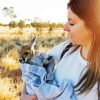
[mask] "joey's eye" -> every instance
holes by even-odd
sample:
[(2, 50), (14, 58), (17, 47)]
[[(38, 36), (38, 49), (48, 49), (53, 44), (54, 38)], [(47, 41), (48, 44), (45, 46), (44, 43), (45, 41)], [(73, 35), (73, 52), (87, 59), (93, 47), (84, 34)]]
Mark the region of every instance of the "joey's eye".
[(25, 55), (28, 55), (28, 52), (24, 52)]

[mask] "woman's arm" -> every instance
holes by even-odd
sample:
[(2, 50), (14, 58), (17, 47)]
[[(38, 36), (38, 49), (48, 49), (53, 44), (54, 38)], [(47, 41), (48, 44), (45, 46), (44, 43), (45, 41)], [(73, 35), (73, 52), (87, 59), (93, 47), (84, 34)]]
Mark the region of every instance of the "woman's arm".
[[(73, 85), (71, 81), (66, 79), (67, 80), (63, 80), (63, 81), (58, 83), (57, 81), (56, 83), (56, 81), (52, 83), (53, 82), (48, 83), (47, 81), (46, 83), (45, 77), (46, 79), (45, 75), (46, 77), (46, 69), (42, 66), (32, 65), (24, 63), (21, 65), (22, 73), (22, 78), (25, 83), (28, 84), (28, 85), (32, 92), (33, 90), (34, 92), (39, 99), (42, 100), (53, 100), (51, 99), (57, 100), (55, 99), (60, 100), (61, 100), (63, 99), (61, 98), (65, 98), (62, 100), (67, 100), (65, 99), (70, 100), (75, 100), (77, 99), (72, 99), (72, 97), (75, 97), (73, 87)], [(25, 88), (22, 90), (24, 90), (23, 94), (26, 93)], [(51, 62), (48, 66), (49, 67), (51, 66)], [(40, 59), (42, 59), (41, 57)], [(27, 70), (28, 68), (28, 72)], [(52, 79), (51, 81), (53, 81)], [(53, 74), (54, 76), (54, 73)]]
[(24, 84), (21, 95), (20, 99), (23, 100), (38, 100), (38, 99), (36, 95), (31, 95), (33, 96), (28, 95), (26, 91), (25, 82)]
[[(39, 84), (35, 84), (38, 82), (34, 80), (31, 79), (33, 78), (29, 76), (31, 75), (25, 75), (25, 78), (23, 74), (23, 80), (28, 84), (32, 91), (34, 91), (34, 92), (39, 99), (42, 100), (54, 100), (52, 99), (57, 100), (77, 100), (75, 94), (74, 95), (73, 85), (71, 81), (66, 79), (66, 80), (61, 81), (63, 82), (56, 83), (55, 81), (55, 84), (51, 83), (50, 85), (50, 83), (46, 83), (43, 79), (44, 79), (43, 76), (45, 76), (40, 73), (43, 73), (43, 70), (39, 70), (44, 68), (41, 67), (36, 67), (37, 68), (38, 68), (38, 70), (34, 70), (35, 69), (35, 65), (34, 66), (32, 65), (29, 66), (32, 67), (30, 66), (34, 67), (33, 71), (33, 73), (40, 77), (38, 80), (38, 81), (42, 82)], [(35, 100), (37, 99), (32, 99)], [(34, 96), (33, 98), (35, 98)]]

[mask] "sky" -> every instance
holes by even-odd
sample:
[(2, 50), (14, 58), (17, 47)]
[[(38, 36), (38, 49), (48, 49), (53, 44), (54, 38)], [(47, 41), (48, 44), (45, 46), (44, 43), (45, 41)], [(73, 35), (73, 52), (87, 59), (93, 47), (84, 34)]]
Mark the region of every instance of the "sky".
[(34, 20), (36, 18), (41, 21), (59, 22), (61, 22), (65, 23), (67, 19), (67, 4), (68, 0), (0, 0), (0, 19), (0, 23), (8, 23), (8, 22), (12, 20), (10, 19), (9, 17), (5, 17), (3, 14), (2, 10), (1, 9), (3, 9), (5, 7), (14, 7), (15, 15), (16, 13), (17, 17), (16, 19), (12, 19), (14, 20), (18, 20), (29, 19)]

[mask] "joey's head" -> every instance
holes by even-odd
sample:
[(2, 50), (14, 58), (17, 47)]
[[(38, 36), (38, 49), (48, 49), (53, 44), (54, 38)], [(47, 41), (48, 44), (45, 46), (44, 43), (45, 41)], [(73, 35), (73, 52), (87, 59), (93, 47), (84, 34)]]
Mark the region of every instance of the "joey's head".
[(16, 42), (17, 45), (21, 48), (19, 53), (20, 55), (19, 61), (23, 63), (23, 62), (28, 63), (29, 63), (32, 57), (36, 54), (36, 50), (34, 49), (35, 45), (35, 43), (36, 37), (34, 37), (30, 42), (29, 44), (25, 45), (24, 45), (21, 43), (17, 41)]
[(24, 62), (28, 63), (31, 59), (34, 54), (34, 50), (32, 50), (30, 45), (26, 45), (22, 47), (19, 53), (20, 55), (20, 59), (19, 60), (20, 62)]

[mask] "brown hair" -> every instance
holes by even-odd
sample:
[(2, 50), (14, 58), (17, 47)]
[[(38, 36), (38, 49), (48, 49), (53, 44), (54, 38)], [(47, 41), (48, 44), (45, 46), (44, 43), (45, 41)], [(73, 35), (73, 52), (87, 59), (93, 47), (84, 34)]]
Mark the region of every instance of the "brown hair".
[[(89, 58), (88, 65), (88, 70), (86, 72), (79, 81), (77, 85), (74, 87), (77, 88), (77, 92), (78, 90), (80, 94), (84, 93), (85, 92), (89, 92), (98, 81), (98, 87), (99, 89), (100, 87), (100, 38), (99, 40), (100, 34), (100, 30), (99, 25), (100, 27), (99, 13), (100, 15), (99, 10), (99, 0), (70, 0), (70, 2), (68, 4), (68, 8), (70, 8), (73, 12), (74, 13), (80, 18), (83, 20), (84, 20), (86, 26), (94, 33), (94, 37), (90, 50), (88, 54), (88, 60)], [(98, 88), (98, 94), (100, 95), (100, 91)]]

